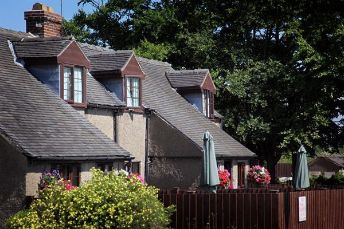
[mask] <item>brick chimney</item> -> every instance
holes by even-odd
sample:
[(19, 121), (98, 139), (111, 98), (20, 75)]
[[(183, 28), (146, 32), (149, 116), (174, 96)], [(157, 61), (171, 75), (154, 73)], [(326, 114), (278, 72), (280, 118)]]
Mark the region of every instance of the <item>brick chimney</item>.
[(61, 36), (62, 28), (62, 16), (54, 12), (52, 8), (40, 3), (35, 3), (37, 4), (34, 4), (32, 9), (33, 10), (24, 12), (24, 17), (26, 21), (26, 32), (29, 32), (35, 35), (37, 35), (41, 37), (56, 37)]

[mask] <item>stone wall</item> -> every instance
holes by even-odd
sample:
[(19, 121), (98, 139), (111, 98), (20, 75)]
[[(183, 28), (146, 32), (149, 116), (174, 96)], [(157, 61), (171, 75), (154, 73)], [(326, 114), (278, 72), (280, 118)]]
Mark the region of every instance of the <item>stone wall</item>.
[(0, 135), (0, 200), (0, 228), (4, 228), (5, 221), (8, 217), (21, 209), (25, 206), (25, 174), (27, 166), (27, 162), (26, 157), (16, 150), (5, 138)]

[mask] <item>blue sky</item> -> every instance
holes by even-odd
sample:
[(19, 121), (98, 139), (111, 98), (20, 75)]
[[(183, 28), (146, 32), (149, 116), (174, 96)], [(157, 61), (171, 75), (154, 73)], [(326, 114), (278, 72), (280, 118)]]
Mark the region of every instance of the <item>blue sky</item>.
[[(20, 31), (25, 31), (25, 27), (24, 12), (32, 9), (33, 4), (39, 2), (47, 5), (53, 8), (55, 12), (60, 14), (60, 10), (61, 0), (12, 0), (8, 1), (3, 1), (0, 8), (0, 27), (13, 30)], [(79, 0), (63, 0), (63, 14), (64, 18), (68, 20), (72, 18), (74, 14), (78, 11), (79, 8), (82, 8), (82, 6), (78, 7), (77, 4)], [(87, 11), (90, 11), (90, 7), (83, 8)]]

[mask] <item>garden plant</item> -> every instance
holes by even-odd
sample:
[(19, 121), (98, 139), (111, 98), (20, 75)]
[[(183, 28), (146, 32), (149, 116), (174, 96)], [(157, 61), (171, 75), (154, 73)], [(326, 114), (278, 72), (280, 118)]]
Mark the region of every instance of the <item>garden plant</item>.
[(169, 224), (169, 217), (173, 210), (173, 207), (164, 208), (163, 204), (157, 198), (158, 189), (144, 184), (135, 176), (129, 176), (124, 173), (118, 173), (112, 172), (108, 174), (96, 169), (92, 169), (92, 179), (77, 188), (70, 188), (63, 182), (52, 182), (46, 187), (39, 191), (39, 198), (33, 202), (29, 209), (21, 211), (9, 219), (7, 223), (8, 228), (33, 228), (37, 229), (44, 228), (167, 228)]

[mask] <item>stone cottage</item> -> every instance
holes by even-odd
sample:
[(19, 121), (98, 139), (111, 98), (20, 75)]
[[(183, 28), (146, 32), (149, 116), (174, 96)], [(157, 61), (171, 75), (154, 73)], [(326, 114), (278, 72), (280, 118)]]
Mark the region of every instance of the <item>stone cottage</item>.
[(59, 168), (65, 178), (71, 179), (75, 184), (81, 183), (89, 178), (89, 168), (95, 166), (105, 170), (119, 169), (124, 167), (145, 176), (147, 183), (163, 188), (169, 188), (177, 186), (185, 188), (198, 186), (201, 169), (203, 134), (207, 129), (214, 137), (216, 154), (219, 167), (230, 169), (234, 187), (244, 186), (246, 182), (246, 175), (250, 161), (256, 155), (234, 139), (220, 128), (222, 118), (214, 109), (214, 96), (216, 89), (208, 69), (186, 70), (177, 71), (168, 63), (137, 57), (132, 50), (115, 50), (77, 42), (72, 38), (60, 36), (62, 17), (48, 7), (41, 4), (35, 4), (32, 10), (24, 12), (28, 33), (0, 29), (0, 109), (0, 175), (3, 181), (0, 192), (2, 200), (0, 206), (2, 221), (9, 212), (22, 207), (26, 196), (34, 196), (42, 170), (53, 168)]
[[(84, 83), (89, 62), (86, 57), (73, 59), (68, 55), (63, 55), (73, 49), (78, 49), (75, 41), (69, 40), (67, 45), (60, 41), (51, 40), (47, 42), (57, 44), (47, 46), (38, 39), (33, 37), (29, 34), (0, 29), (0, 166), (0, 227), (8, 216), (21, 209), (25, 204), (27, 197), (35, 196), (38, 189), (39, 180), (43, 171), (54, 168), (59, 169), (63, 177), (72, 181), (75, 186), (90, 178), (89, 169), (93, 167), (100, 167), (105, 164), (115, 168), (124, 168), (124, 163), (131, 160), (132, 156), (124, 149), (110, 139), (101, 131), (90, 123), (86, 118), (73, 108), (86, 106), (86, 88)], [(67, 77), (73, 77), (74, 91), (69, 88), (69, 84), (60, 82), (61, 77), (66, 71), (73, 72)], [(109, 95), (100, 85), (93, 81), (92, 89), (102, 91), (98, 97), (93, 97), (90, 101), (103, 100), (102, 96)], [(31, 42), (35, 44), (32, 49), (25, 47), (26, 43), (17, 43), (32, 38)], [(60, 45), (68, 48), (60, 52)], [(14, 51), (17, 44), (17, 53)], [(53, 83), (44, 84), (48, 81)]]

